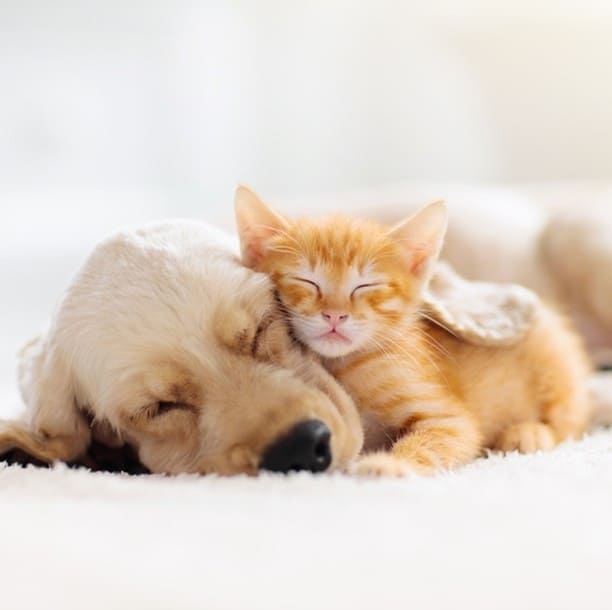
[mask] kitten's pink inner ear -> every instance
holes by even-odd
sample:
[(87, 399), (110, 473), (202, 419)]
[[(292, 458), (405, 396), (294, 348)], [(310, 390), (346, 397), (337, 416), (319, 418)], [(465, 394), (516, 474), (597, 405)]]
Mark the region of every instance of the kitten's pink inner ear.
[(447, 207), (445, 201), (437, 201), (426, 206), (407, 219), (392, 228), (389, 234), (398, 242), (407, 256), (408, 268), (410, 273), (418, 278), (426, 280), (431, 272), (432, 265), (437, 259), (441, 250), (447, 226), (448, 218)]
[(428, 249), (423, 245), (420, 244), (410, 251), (410, 256), (408, 269), (411, 274), (417, 277), (423, 277), (426, 273), (428, 268), (428, 264), (431, 258)]
[(257, 266), (266, 255), (266, 244), (274, 235), (287, 226), (285, 219), (267, 206), (255, 192), (245, 186), (239, 185), (236, 190), (234, 202), (236, 219), (241, 248), (243, 263), (251, 268)]

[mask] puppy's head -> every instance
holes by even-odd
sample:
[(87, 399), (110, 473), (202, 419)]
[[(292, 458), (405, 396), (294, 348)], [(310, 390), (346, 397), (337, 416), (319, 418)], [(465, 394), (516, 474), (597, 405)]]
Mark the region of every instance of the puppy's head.
[(145, 349), (144, 361), (130, 366), (131, 371), (114, 388), (109, 398), (117, 406), (118, 426), (128, 440), (138, 446), (140, 460), (152, 471), (173, 473), (188, 472), (231, 474), (242, 472), (252, 474), (261, 468), (276, 470), (302, 469), (316, 471), (344, 465), (355, 451), (357, 441), (349, 438), (347, 426), (331, 397), (311, 382), (313, 378), (327, 375), (317, 363), (307, 358), (300, 362), (301, 354), (289, 343), (284, 322), (269, 309), (259, 314), (233, 305), (219, 308), (213, 318), (214, 336), (201, 345), (188, 348), (168, 345), (160, 349)]
[(292, 469), (321, 470), (343, 466), (360, 450), (361, 434), (352, 402), (318, 362), (292, 343), (267, 278), (244, 268), (199, 228), (179, 231), (178, 240), (171, 230), (122, 235), (98, 249), (69, 291), (56, 320), (53, 342), (70, 360), (77, 403), (99, 421), (105, 421), (137, 449), (141, 462), (153, 472), (177, 473), (182, 472), (231, 474), (256, 472), (262, 468), (284, 471)]

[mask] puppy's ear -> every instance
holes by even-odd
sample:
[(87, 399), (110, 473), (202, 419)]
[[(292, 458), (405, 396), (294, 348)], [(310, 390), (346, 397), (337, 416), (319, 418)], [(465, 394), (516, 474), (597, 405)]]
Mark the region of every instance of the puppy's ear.
[(423, 207), (413, 215), (398, 224), (390, 230), (389, 234), (401, 247), (404, 253), (409, 272), (422, 284), (427, 283), (433, 270), (433, 265), (437, 261), (443, 242), (447, 227), (448, 215), (446, 203), (440, 200)]
[(89, 423), (84, 415), (77, 407), (71, 370), (58, 350), (53, 348), (46, 336), (39, 336), (24, 347), (19, 354), (19, 378), (22, 395), (31, 414), (27, 421), (0, 421), (0, 456), (14, 450), (18, 450), (44, 462), (61, 461), (71, 461), (83, 456), (89, 445), (91, 433)]
[(266, 205), (255, 192), (245, 186), (239, 185), (236, 190), (234, 203), (237, 225), (241, 247), (242, 259), (243, 263), (250, 268), (256, 268), (265, 256), (267, 242), (279, 231), (287, 226), (287, 221)]

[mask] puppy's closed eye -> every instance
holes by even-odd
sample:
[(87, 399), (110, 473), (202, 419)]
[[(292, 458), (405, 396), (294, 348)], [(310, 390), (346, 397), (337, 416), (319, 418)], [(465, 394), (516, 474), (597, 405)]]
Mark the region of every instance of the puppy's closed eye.
[(148, 435), (159, 440), (181, 437), (187, 439), (197, 424), (198, 418), (198, 409), (191, 404), (172, 401), (156, 401), (148, 404), (140, 408), (135, 412), (127, 415), (124, 424), (129, 430), (136, 430), (139, 434)]
[(193, 409), (190, 405), (180, 402), (162, 401), (157, 402), (157, 410), (154, 416), (160, 416), (175, 410), (187, 410), (192, 411)]
[(143, 416), (148, 419), (151, 419), (159, 417), (175, 412), (193, 412), (194, 410), (192, 406), (185, 403), (169, 401), (159, 401), (148, 405), (139, 411), (138, 415)]

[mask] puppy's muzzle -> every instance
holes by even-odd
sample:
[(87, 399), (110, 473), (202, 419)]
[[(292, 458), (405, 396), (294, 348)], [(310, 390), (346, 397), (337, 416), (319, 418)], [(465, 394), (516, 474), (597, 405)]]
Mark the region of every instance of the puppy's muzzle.
[(300, 471), (321, 472), (326, 470), (332, 462), (331, 446), (330, 448), (331, 433), (329, 429), (321, 420), (311, 419), (297, 424), (285, 435), (266, 449), (260, 465), (261, 469), (286, 473), (290, 471)]

